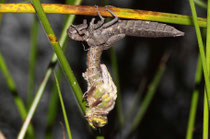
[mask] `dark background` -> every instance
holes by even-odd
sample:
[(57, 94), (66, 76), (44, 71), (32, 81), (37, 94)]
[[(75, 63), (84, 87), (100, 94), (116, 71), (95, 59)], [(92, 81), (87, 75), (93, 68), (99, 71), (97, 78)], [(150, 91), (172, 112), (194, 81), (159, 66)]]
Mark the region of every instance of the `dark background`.
[[(185, 32), (185, 36), (177, 38), (160, 38), (156, 39), (146, 38), (127, 37), (119, 42), (115, 46), (119, 68), (120, 86), (123, 102), (123, 112), (126, 113), (136, 94), (141, 81), (146, 80), (146, 89), (152, 79), (158, 67), (161, 58), (167, 50), (171, 50), (171, 55), (167, 63), (167, 68), (161, 80), (156, 93), (150, 106), (140, 125), (139, 126), (134, 138), (143, 138), (169, 139), (185, 138), (190, 107), (191, 97), (194, 86), (195, 71), (197, 63), (198, 49), (195, 31), (193, 26), (172, 25), (176, 28)], [(16, 84), (19, 94), (23, 100), (26, 100), (27, 92), (29, 59), (30, 41), (30, 35), (33, 19), (33, 14), (16, 14), (8, 13), (3, 15), (0, 30), (0, 48), (8, 67)], [(18, 113), (17, 109), (10, 91), (9, 91), (2, 74), (0, 71), (0, 129), (8, 139), (16, 138), (22, 124), (22, 121)], [(191, 15), (190, 7), (187, 0), (178, 0), (174, 1), (168, 0), (110, 0), (109, 4), (118, 7), (163, 12), (187, 15)], [(65, 76), (60, 83), (73, 137), (74, 139), (95, 138), (88, 131), (87, 123), (80, 113), (71, 89), (68, 85)], [(68, 40), (68, 45), (66, 51), (66, 55), (84, 93), (87, 86), (85, 81), (81, 76), (85, 69), (86, 52), (84, 51), (81, 43), (70, 40)], [(38, 44), (38, 56), (36, 70), (35, 89), (34, 93), (36, 92), (47, 67), (53, 51), (47, 37), (40, 25)], [(54, 80), (53, 76), (48, 83), (46, 90), (43, 96), (33, 119), (33, 123), (35, 127), (38, 138), (44, 138), (44, 133), (46, 125), (47, 113), (51, 88)], [(202, 138), (202, 111), (203, 91), (201, 91), (199, 101), (194, 132), (194, 138)], [(114, 109), (109, 116), (109, 123), (102, 131), (106, 138), (114, 138), (116, 134), (114, 129), (117, 125), (116, 110)], [(48, 18), (58, 38), (61, 32), (65, 17), (64, 15), (50, 14)], [(54, 126), (53, 132), (54, 138), (62, 138), (62, 128), (58, 121), (64, 122), (61, 109), (59, 107), (57, 120)], [(102, 63), (105, 63), (111, 72), (110, 59), (110, 51), (105, 51), (102, 57)], [(97, 5), (102, 6), (102, 0), (84, 0), (82, 5)], [(84, 18), (90, 19), (93, 17), (83, 16), (77, 16), (74, 24), (80, 24)], [(197, 7), (198, 16), (205, 17), (206, 10)], [(43, 0), (42, 3), (64, 3), (64, 1), (55, 0), (51, 1)], [(7, 3), (16, 2), (20, 2), (8, 0)]]

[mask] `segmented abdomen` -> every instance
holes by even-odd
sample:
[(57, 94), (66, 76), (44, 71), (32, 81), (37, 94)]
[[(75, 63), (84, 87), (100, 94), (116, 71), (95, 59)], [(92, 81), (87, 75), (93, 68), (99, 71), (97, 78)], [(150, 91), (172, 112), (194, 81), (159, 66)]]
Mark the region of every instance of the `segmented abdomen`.
[(139, 20), (119, 20), (118, 23), (117, 23), (113, 25), (106, 29), (113, 32), (113, 34), (125, 34), (129, 36), (144, 37), (149, 37), (153, 38), (158, 37), (172, 37), (183, 36), (184, 34), (184, 32), (182, 32), (171, 26), (166, 24), (155, 22)]
[(114, 108), (115, 102), (117, 95), (117, 90), (115, 85), (105, 65), (103, 64), (99, 65), (100, 63), (100, 59), (103, 49), (103, 47), (90, 47), (90, 48), (88, 52), (87, 64), (88, 66), (87, 70), (83, 75), (83, 77), (87, 80), (88, 84), (88, 89), (85, 96), (84, 96), (87, 103), (87, 108), (85, 114), (85, 116), (90, 126), (94, 128), (98, 128), (103, 127), (106, 123), (107, 125), (107, 116), (110, 111)]
[(84, 72), (83, 76), (88, 82), (88, 86), (93, 86), (97, 82), (101, 82), (102, 77), (100, 67), (100, 59), (102, 54), (103, 48), (101, 47), (90, 47), (88, 52), (87, 59), (87, 69), (85, 73)]
[(88, 68), (87, 69), (85, 73), (83, 73), (83, 77), (87, 80), (88, 84), (87, 97), (87, 106), (91, 108), (96, 107), (100, 109), (103, 108), (104, 110), (111, 111), (108, 109), (112, 109), (114, 105), (113, 101), (115, 101), (116, 97), (116, 88), (108, 71), (105, 65), (103, 64), (100, 65), (100, 59), (103, 49), (102, 47), (90, 47), (88, 52), (87, 63)]

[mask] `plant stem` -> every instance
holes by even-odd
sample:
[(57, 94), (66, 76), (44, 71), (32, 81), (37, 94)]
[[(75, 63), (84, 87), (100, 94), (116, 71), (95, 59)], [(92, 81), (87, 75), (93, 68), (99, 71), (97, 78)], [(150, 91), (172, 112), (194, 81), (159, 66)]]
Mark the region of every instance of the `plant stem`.
[(97, 136), (96, 139), (104, 139), (104, 137), (102, 136)]
[[(48, 116), (47, 120), (48, 120), (46, 129), (46, 133), (45, 137), (46, 139), (50, 139), (52, 138), (52, 134), (51, 134), (54, 122), (55, 122), (57, 114), (58, 102), (58, 95), (56, 85), (56, 83), (54, 83), (52, 88), (50, 100), (48, 112)], [(65, 29), (66, 25), (68, 27), (69, 25), (68, 24), (73, 22), (73, 20), (75, 18), (71, 18), (76, 16), (73, 15), (68, 15), (65, 21), (65, 23), (63, 31), (62, 30), (61, 38), (63, 38), (62, 36), (65, 36), (67, 38), (66, 31), (65, 32), (66, 28)], [(58, 81), (60, 81), (62, 76), (62, 71), (61, 67), (58, 67), (57, 73), (56, 74)], [(62, 48), (63, 48), (63, 51), (65, 51), (67, 39), (66, 39), (65, 39), (63, 44), (60, 43)], [(54, 55), (56, 56), (55, 53)], [(63, 35), (64, 33), (65, 35)]]
[[(4, 60), (0, 52), (0, 69), (5, 77), (8, 87), (12, 94), (17, 108), (22, 120), (26, 120), (25, 119), (27, 115), (27, 111), (23, 102), (23, 101), (18, 94), (18, 93), (14, 80), (13, 80)], [(35, 136), (34, 130), (32, 126), (33, 125), (29, 125), (28, 133), (31, 138)]]
[(197, 19), (197, 16), (195, 6), (193, 0), (189, 0), (190, 6), (192, 11), (193, 19), (194, 24), (195, 28), (198, 41), (198, 45), (199, 47), (200, 53), (202, 64), (202, 65), (204, 76), (206, 88), (206, 92), (207, 94), (206, 93), (208, 100), (208, 105), (210, 108), (210, 101), (209, 96), (210, 98), (210, 85), (208, 73), (207, 67), (205, 54), (204, 49), (203, 43), (200, 30)]
[(186, 139), (192, 139), (193, 137), (194, 124), (196, 115), (197, 106), (199, 95), (199, 89), (198, 87), (201, 82), (202, 76), (202, 68), (200, 56), (198, 59), (196, 72), (195, 79), (195, 88), (192, 94), (192, 98), (191, 103), (190, 113), (188, 122), (188, 126), (187, 130)]
[(70, 128), (67, 116), (66, 112), (65, 107), (62, 96), (60, 89), (58, 80), (56, 76), (56, 74), (54, 71), (54, 75), (56, 82), (56, 84), (57, 88), (60, 101), (63, 113), (65, 124), (66, 126), (69, 139), (72, 139)]
[(195, 4), (202, 8), (207, 9), (207, 3), (201, 0), (194, 0)]
[(35, 81), (35, 68), (37, 56), (37, 44), (38, 32), (38, 28), (39, 26), (38, 21), (35, 15), (34, 14), (34, 19), (32, 27), (31, 36), (31, 49), (30, 53), (29, 68), (29, 85), (28, 90), (27, 103), (27, 107), (29, 108), (33, 99), (33, 93)]
[[(23, 100), (19, 97), (17, 89), (14, 81), (11, 76), (9, 71), (6, 65), (6, 63), (3, 58), (1, 54), (1, 51), (0, 53), (0, 69), (1, 69), (4, 76), (5, 76), (8, 87), (12, 94), (17, 108), (22, 120), (24, 120), (27, 114), (27, 111), (24, 104)], [(32, 125), (30, 123), (28, 131), (29, 138), (30, 136), (31, 138), (35, 137), (35, 135), (34, 130)], [(0, 24), (2, 20), (2, 15), (0, 12)], [(0, 3), (5, 3), (6, 0), (0, 0)]]
[(129, 135), (127, 136), (130, 136), (136, 129), (140, 123), (148, 108), (151, 102), (151, 101), (155, 94), (157, 86), (158, 86), (165, 70), (165, 65), (169, 57), (170, 53), (171, 52), (166, 52), (164, 56), (162, 57), (160, 65), (153, 79), (153, 80), (149, 86), (148, 91), (147, 90), (146, 95), (142, 102), (141, 106), (138, 111), (131, 125), (131, 130), (129, 131)]
[(133, 115), (135, 111), (137, 108), (139, 101), (140, 101), (143, 94), (143, 92), (146, 86), (146, 82), (147, 82), (145, 78), (144, 77), (141, 81), (141, 82), (138, 88), (138, 91), (137, 91), (135, 96), (134, 97), (133, 103), (131, 105), (128, 109), (128, 112), (125, 113), (127, 113), (125, 117), (125, 120), (126, 122), (130, 120), (132, 115)]
[[(149, 11), (139, 10), (116, 8), (112, 7), (111, 10), (113, 12), (120, 18), (133, 19), (147, 20), (161, 22), (177, 24), (184, 25), (193, 25), (192, 18), (191, 16), (181, 15), (177, 14), (165, 13)], [(42, 4), (43, 8), (46, 13), (61, 14), (65, 14), (86, 15), (90, 15), (95, 16), (97, 15), (97, 11), (95, 10), (95, 6), (76, 6), (72, 5), (56, 4)], [(0, 4), (0, 13), (35, 13), (34, 7), (30, 4)], [(107, 12), (105, 7), (99, 7), (100, 12), (102, 16), (106, 16), (111, 17), (113, 16), (108, 12)], [(206, 19), (204, 18), (198, 18), (199, 26), (202, 27), (206, 27)]]
[[(71, 86), (78, 101), (83, 113), (84, 113), (85, 109), (86, 108), (84, 103), (82, 103), (82, 96), (83, 94), (78, 84), (68, 63), (67, 59), (65, 57), (59, 44), (63, 45), (67, 37), (66, 30), (62, 32), (63, 37), (62, 35), (58, 44), (58, 42), (46, 16), (46, 15), (43, 10), (39, 1), (40, 0), (34, 0), (32, 1), (36, 10), (40, 20), (45, 30), (56, 54), (57, 55), (53, 55), (53, 56), (50, 63), (45, 75), (43, 81), (40, 86), (38, 90), (36, 95), (26, 119), (18, 136), (18, 139), (22, 139), (24, 137), (25, 133), (26, 130), (32, 118), (40, 100), (45, 88), (47, 82), (51, 74), (53, 69), (55, 67), (57, 60), (57, 56), (59, 60), (62, 67), (65, 72)], [(76, 1), (76, 5), (77, 4), (81, 3), (81, 0)], [(74, 18), (74, 17), (73, 15), (71, 18), (71, 22)], [(70, 26), (65, 26), (65, 30), (66, 29)], [(69, 25), (71, 24), (70, 22)]]
[(209, 130), (208, 132), (209, 126), (209, 113), (208, 102), (207, 97), (205, 92), (204, 95), (204, 104), (203, 102), (204, 106), (203, 111), (204, 109), (203, 114), (203, 139), (208, 139), (208, 134)]
[(112, 47), (110, 51), (111, 51), (111, 63), (112, 67), (113, 79), (117, 87), (117, 98), (116, 102), (117, 114), (120, 125), (120, 127), (122, 127), (124, 119), (122, 109), (121, 96), (120, 89), (119, 76), (118, 67), (116, 53), (114, 49), (114, 47)]
[[(0, 13), (0, 24), (2, 20), (2, 13)], [(6, 0), (0, 0), (0, 3), (5, 3)]]
[[(53, 126), (55, 122), (57, 114), (58, 108), (58, 95), (56, 87), (56, 83), (54, 83), (52, 88), (50, 100), (49, 105), (48, 111), (47, 124), (46, 128), (45, 139), (51, 139), (52, 137), (52, 132), (51, 134), (53, 127)], [(56, 74), (58, 81), (60, 81), (62, 76), (62, 71), (60, 67), (59, 67)]]
[[(207, 85), (205, 85), (204, 94), (205, 92), (204, 96), (203, 111), (203, 139), (208, 139), (209, 125), (209, 109), (210, 107), (207, 106), (210, 106), (209, 98), (210, 100), (210, 95), (208, 95), (206, 91), (209, 91), (205, 89)], [(209, 74), (210, 66), (210, 41), (210, 37), (209, 39), (210, 35), (210, 0), (208, 0), (207, 7), (207, 23), (206, 40), (206, 59), (207, 67), (207, 71)], [(208, 77), (209, 79), (209, 76)]]

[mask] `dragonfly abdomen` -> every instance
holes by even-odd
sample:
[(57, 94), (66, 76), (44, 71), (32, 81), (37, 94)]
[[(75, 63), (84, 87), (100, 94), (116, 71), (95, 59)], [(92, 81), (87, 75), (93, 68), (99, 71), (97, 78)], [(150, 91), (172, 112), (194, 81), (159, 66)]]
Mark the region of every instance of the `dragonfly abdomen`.
[(159, 37), (172, 37), (183, 36), (184, 34), (184, 33), (169, 25), (161, 23), (148, 21), (138, 20), (119, 20), (118, 23), (110, 27), (114, 28), (112, 29), (115, 33), (124, 34), (129, 35), (127, 36), (145, 37), (150, 37), (154, 38)]

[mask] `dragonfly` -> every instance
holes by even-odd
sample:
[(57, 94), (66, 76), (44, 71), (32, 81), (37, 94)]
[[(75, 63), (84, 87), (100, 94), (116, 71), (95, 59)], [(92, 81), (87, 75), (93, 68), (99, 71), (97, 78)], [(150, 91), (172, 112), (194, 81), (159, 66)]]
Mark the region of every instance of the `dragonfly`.
[(121, 20), (106, 6), (106, 10), (115, 18), (105, 24), (105, 19), (101, 16), (97, 6), (96, 5), (97, 13), (100, 19), (96, 24), (93, 17), (88, 26), (86, 18), (81, 25), (72, 25), (68, 28), (67, 33), (69, 37), (73, 40), (78, 41), (86, 41), (89, 47), (87, 57), (87, 67), (86, 72), (82, 74), (88, 85), (88, 90), (84, 93), (83, 98), (86, 102), (87, 106), (85, 117), (92, 128), (100, 128), (104, 126), (108, 123), (107, 116), (114, 107), (117, 96), (117, 89), (108, 70), (107, 69), (106, 65), (100, 63), (101, 56), (103, 51), (109, 49), (114, 44), (122, 39), (126, 36), (145, 37), (155, 38), (162, 37), (175, 37), (184, 36), (184, 32), (180, 31), (173, 27), (167, 24), (149, 21), (137, 20)]

